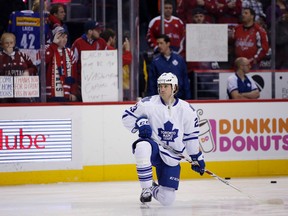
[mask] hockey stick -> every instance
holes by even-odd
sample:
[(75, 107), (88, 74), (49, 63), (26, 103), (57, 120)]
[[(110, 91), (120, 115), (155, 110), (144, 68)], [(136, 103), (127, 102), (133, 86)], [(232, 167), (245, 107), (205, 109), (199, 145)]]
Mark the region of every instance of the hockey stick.
[[(284, 203), (285, 202), (281, 199), (280, 199), (260, 200), (246, 193), (241, 190), (224, 179), (220, 177), (214, 173), (206, 169), (205, 168), (205, 173), (216, 179), (229, 186), (241, 193), (245, 195), (258, 204), (270, 204), (283, 205)], [(188, 157), (177, 151), (170, 146), (165, 144), (161, 142), (160, 145), (157, 141), (157, 143), (165, 149), (173, 153), (181, 158), (185, 160), (191, 164), (200, 166), (199, 165), (197, 162), (193, 161)]]
[[(158, 144), (160, 145), (165, 149), (166, 149), (183, 159), (190, 163), (191, 164), (200, 166), (199, 165), (197, 162), (193, 161), (192, 160), (181, 153), (180, 153), (174, 149), (170, 146), (163, 143), (160, 143), (162, 144)], [(212, 177), (213, 177), (218, 180), (227, 185), (242, 193), (244, 193), (244, 192), (224, 179), (220, 177), (214, 173), (206, 169), (205, 168), (205, 173), (206, 173)], [(251, 197), (248, 195), (247, 195), (247, 196)]]

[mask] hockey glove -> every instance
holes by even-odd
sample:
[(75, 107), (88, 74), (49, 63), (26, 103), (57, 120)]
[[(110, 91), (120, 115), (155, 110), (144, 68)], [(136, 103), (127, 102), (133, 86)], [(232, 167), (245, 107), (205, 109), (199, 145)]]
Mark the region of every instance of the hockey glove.
[(147, 117), (143, 117), (143, 116), (138, 118), (135, 124), (135, 128), (138, 129), (139, 133), (139, 137), (144, 138), (150, 138), (152, 135), (152, 130), (151, 128), (148, 120)]
[(201, 151), (199, 153), (194, 155), (190, 155), (191, 158), (193, 162), (197, 162), (199, 164), (192, 164), (191, 166), (192, 170), (194, 170), (196, 172), (200, 173), (201, 177), (204, 174), (205, 170), (205, 164), (204, 157)]

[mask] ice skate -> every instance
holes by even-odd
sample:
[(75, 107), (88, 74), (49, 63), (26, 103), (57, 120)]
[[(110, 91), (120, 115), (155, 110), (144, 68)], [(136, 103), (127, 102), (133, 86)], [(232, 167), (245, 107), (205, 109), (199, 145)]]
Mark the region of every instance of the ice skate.
[(154, 180), (152, 183), (152, 186), (149, 188), (144, 188), (143, 187), (142, 192), (140, 196), (140, 201), (143, 203), (151, 202), (152, 198), (152, 193), (154, 189), (155, 188), (159, 186)]
[(144, 188), (143, 187), (142, 192), (140, 196), (140, 200), (142, 203), (151, 202), (152, 198), (152, 196), (151, 187), (149, 188)]

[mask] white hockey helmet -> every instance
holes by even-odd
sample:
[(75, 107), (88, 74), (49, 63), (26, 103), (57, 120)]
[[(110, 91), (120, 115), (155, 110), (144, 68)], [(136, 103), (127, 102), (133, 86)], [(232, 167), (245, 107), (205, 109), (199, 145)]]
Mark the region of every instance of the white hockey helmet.
[(178, 79), (176, 75), (170, 72), (166, 72), (168, 73), (164, 73), (160, 75), (157, 81), (157, 83), (158, 85), (163, 84), (170, 84), (172, 85), (173, 93), (175, 94), (178, 90)]

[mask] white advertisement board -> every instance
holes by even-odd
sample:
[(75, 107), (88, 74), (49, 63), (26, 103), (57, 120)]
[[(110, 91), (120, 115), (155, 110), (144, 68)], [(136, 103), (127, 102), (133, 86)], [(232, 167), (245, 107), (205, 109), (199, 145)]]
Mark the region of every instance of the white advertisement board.
[(288, 72), (275, 72), (275, 98), (282, 99), (288, 99)]
[[(247, 75), (251, 77), (252, 77), (256, 84), (260, 90), (260, 98), (258, 99), (271, 99), (272, 97), (272, 73), (270, 72), (251, 72)], [(222, 73), (219, 73), (219, 99), (228, 99), (227, 90), (227, 81), (228, 77), (232, 75), (235, 72), (231, 73), (226, 72)]]
[[(131, 146), (134, 141), (138, 138), (138, 134), (133, 134), (122, 125), (122, 115), (125, 109), (129, 108), (133, 104), (120, 104), (118, 105), (64, 106), (13, 107), (0, 107), (2, 121), (15, 121), (20, 122), (22, 126), (15, 127), (15, 133), (10, 132), (4, 123), (0, 128), (2, 140), (2, 151), (12, 148), (17, 139), (18, 146), (14, 153), (18, 150), (18, 154), (26, 154), (30, 151), (41, 151), (44, 145), (46, 150), (53, 148), (54, 156), (68, 155), (68, 161), (72, 154), (72, 160), (65, 162), (60, 158), (45, 162), (33, 161), (6, 163), (0, 166), (0, 171), (16, 171), (62, 169), (80, 169), (78, 167), (119, 164), (135, 164)], [(255, 102), (248, 102), (190, 103), (196, 109), (200, 120), (200, 133), (199, 140), (207, 161), (230, 161), (282, 159), (288, 159), (288, 102)], [(66, 123), (71, 124), (66, 120), (71, 118), (72, 128), (72, 145), (70, 150), (70, 130)], [(64, 125), (50, 125), (53, 119), (63, 120)], [(23, 126), (26, 118), (32, 121), (24, 127), (29, 129), (20, 130)], [(36, 122), (38, 125), (33, 133), (31, 124)], [(65, 142), (66, 138), (66, 147), (58, 141)], [(57, 153), (62, 147), (64, 152)], [(21, 148), (21, 138), (23, 143)]]
[(72, 124), (71, 119), (49, 119), (47, 120), (0, 120), (0, 164), (27, 162), (35, 162), (68, 161), (72, 161)]

